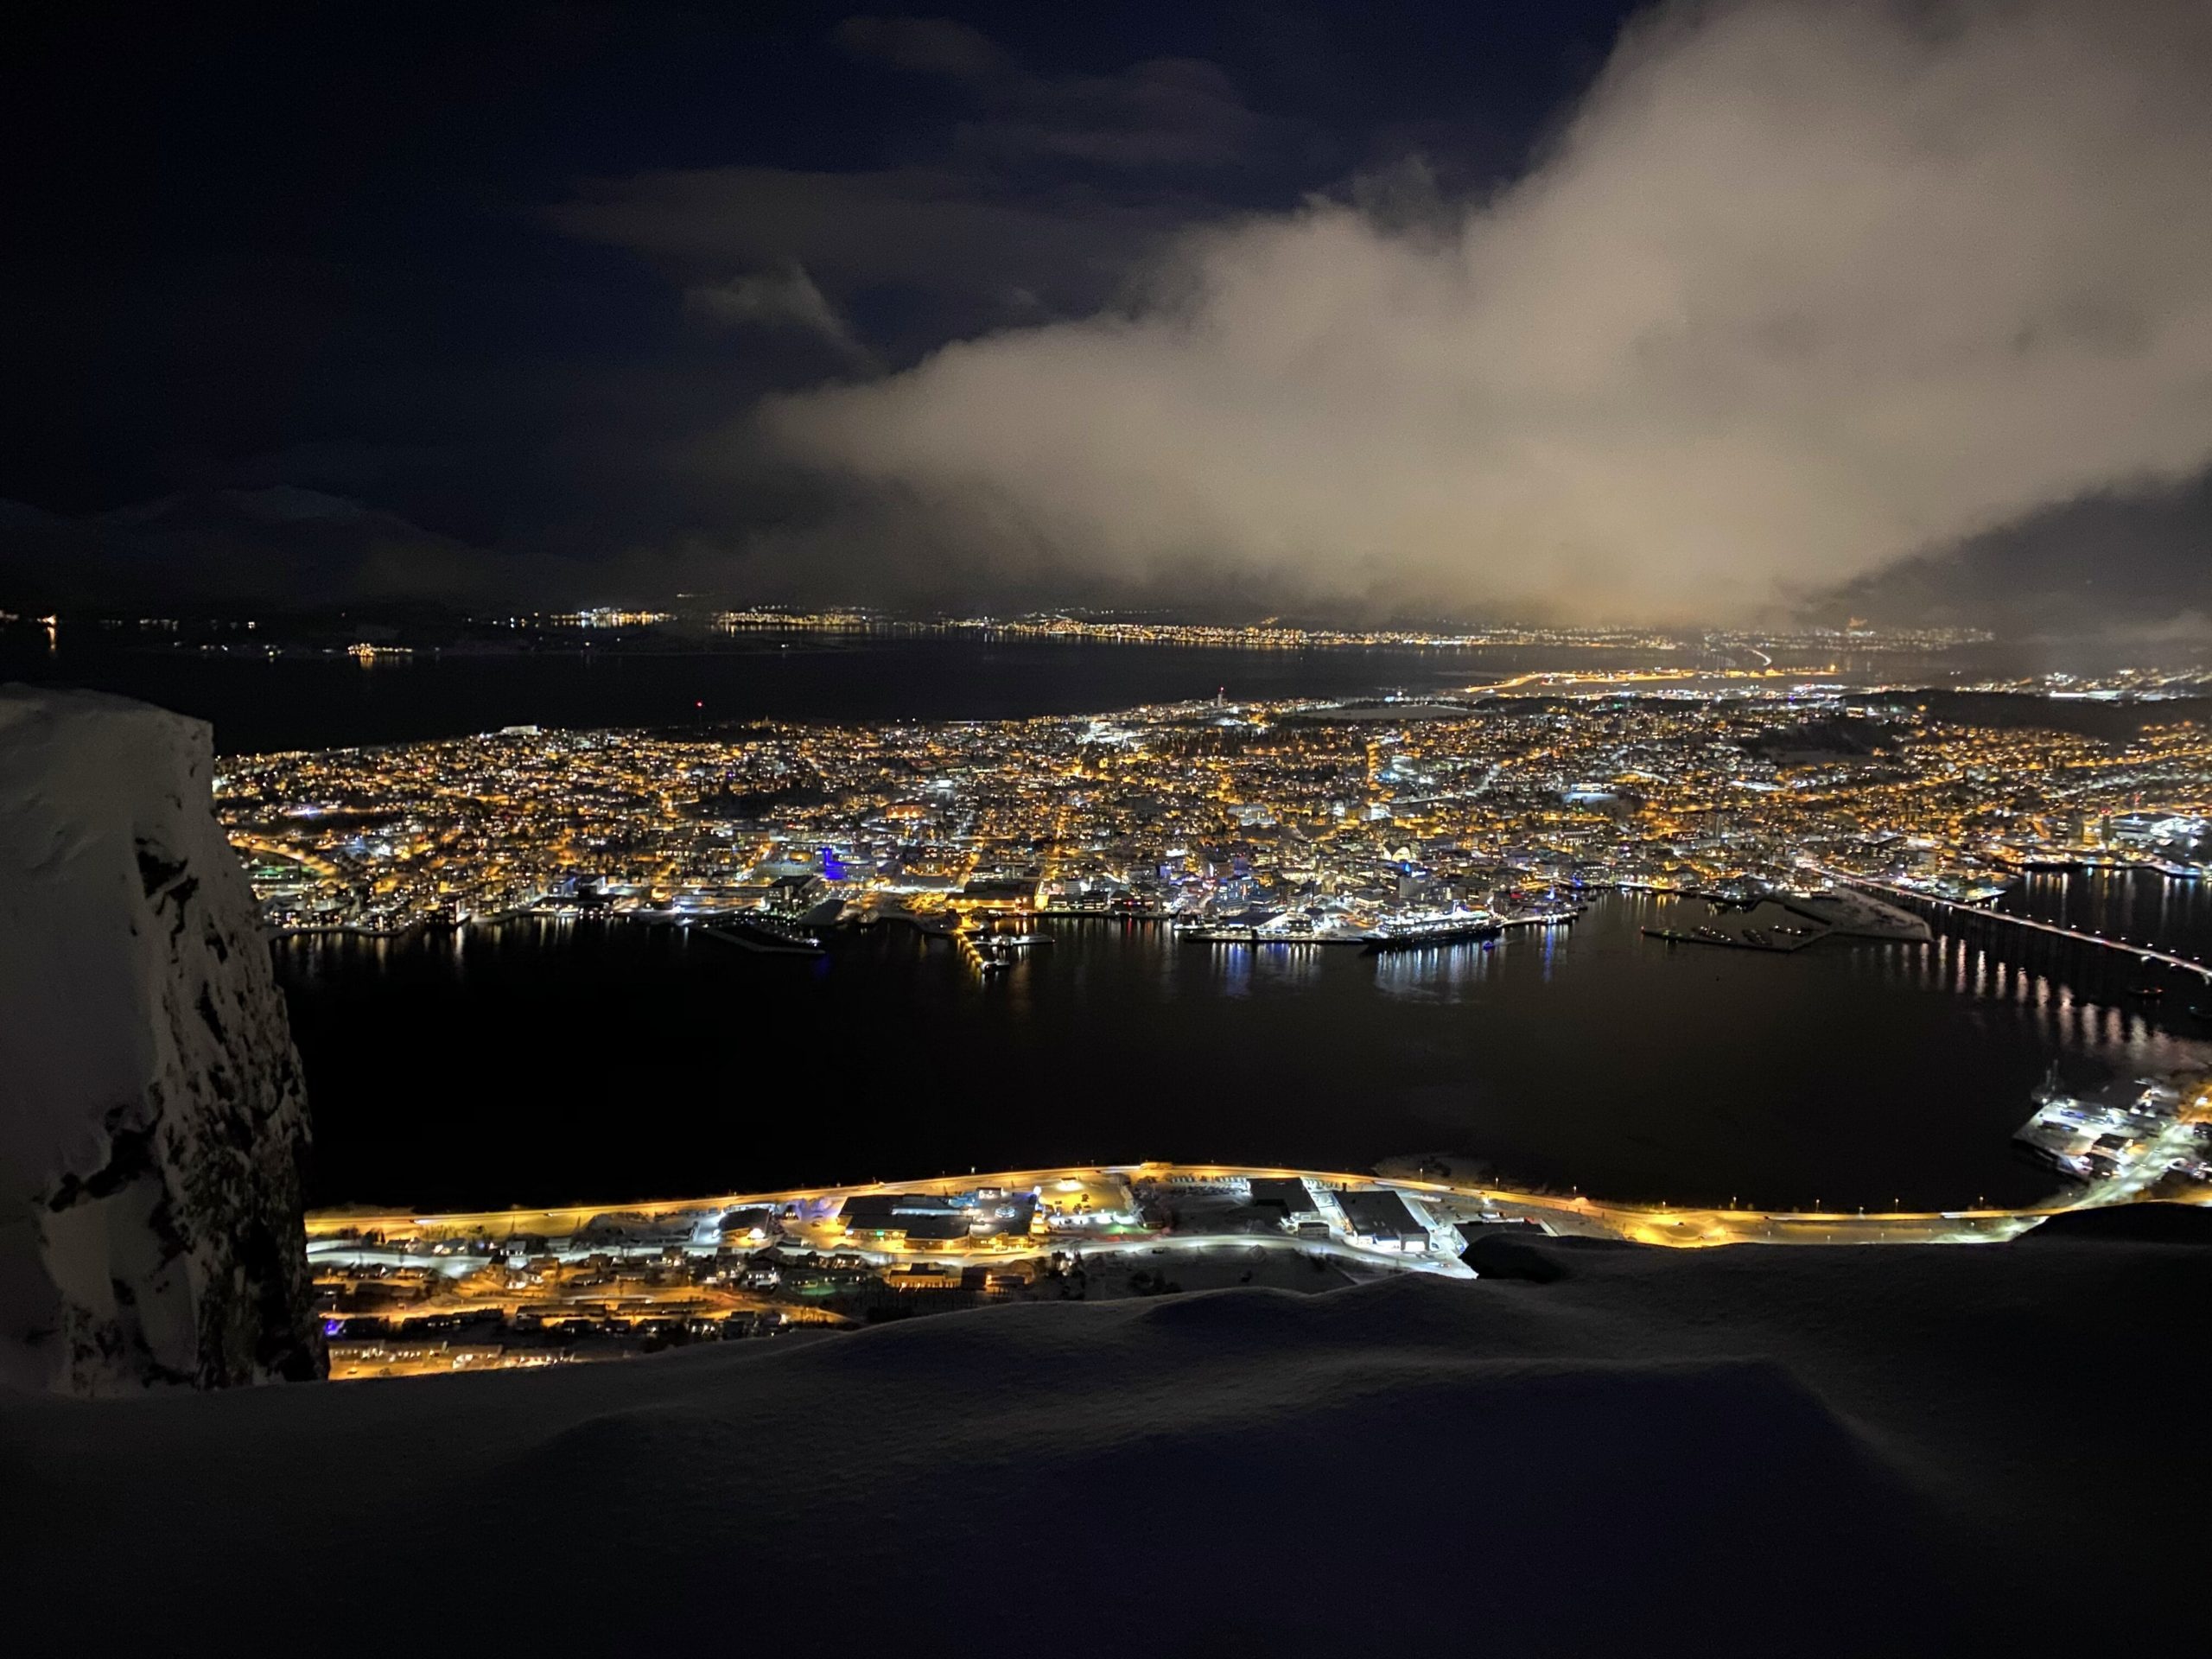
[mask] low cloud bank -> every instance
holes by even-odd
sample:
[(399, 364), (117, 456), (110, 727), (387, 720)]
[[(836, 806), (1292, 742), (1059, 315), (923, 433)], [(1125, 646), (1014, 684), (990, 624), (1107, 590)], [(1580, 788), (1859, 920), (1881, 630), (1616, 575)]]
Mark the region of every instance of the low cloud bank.
[(1407, 213), (1333, 201), (1187, 234), (1151, 271), (1137, 301), (1084, 321), (1010, 330), (947, 346), (902, 374), (771, 399), (755, 435), (836, 483), (863, 524), (915, 513), (948, 569), (1160, 588), (1197, 573), (1325, 598), (1626, 620), (1740, 616), (1840, 584), (2092, 490), (2193, 474), (2212, 456), (2212, 12), (2164, 4), (1891, 3), (1785, 3), (1667, 8), (1635, 25), (1557, 141), (1519, 183), (1491, 200)]

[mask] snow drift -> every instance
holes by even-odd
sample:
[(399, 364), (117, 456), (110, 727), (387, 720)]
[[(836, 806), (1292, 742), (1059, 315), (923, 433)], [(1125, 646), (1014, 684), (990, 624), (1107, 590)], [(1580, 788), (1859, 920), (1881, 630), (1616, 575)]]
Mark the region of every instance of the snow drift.
[(245, 876), (211, 813), (212, 734), (207, 724), (117, 697), (11, 686), (0, 689), (0, 1377), (18, 1386), (92, 1395), (176, 1383), (205, 1388), (320, 1375), (323, 1365), (302, 1243), (302, 1163), (309, 1136), (302, 1077)]
[[(0, 1398), (0, 1585), (16, 1574), (8, 1628), (26, 1652), (81, 1643), (92, 1605), (112, 1651), (236, 1652), (259, 1631), (308, 1632), (321, 1654), (545, 1643), (582, 1654), (691, 1649), (1184, 1655), (2062, 1652), (2146, 1651), (2199, 1628), (2190, 1585), (2208, 1535), (2192, 1478), (2201, 1414), (2196, 1315), (2212, 1288), (2207, 1247), (2085, 1234), (1997, 1246), (1669, 1251), (1538, 1242), (1550, 1283), (1398, 1279), (1311, 1296), (1246, 1288), (1150, 1300), (1014, 1306), (904, 1321), (823, 1340), (722, 1343), (655, 1359), (554, 1370), (104, 1402)], [(118, 1571), (116, 1540), (144, 1532), (153, 1516), (161, 1538)]]

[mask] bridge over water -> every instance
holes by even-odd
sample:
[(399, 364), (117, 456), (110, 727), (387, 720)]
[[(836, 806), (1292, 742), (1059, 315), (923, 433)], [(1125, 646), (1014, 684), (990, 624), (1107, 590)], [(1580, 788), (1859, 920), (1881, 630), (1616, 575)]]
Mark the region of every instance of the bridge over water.
[(2144, 961), (2189, 972), (2212, 982), (2212, 964), (2127, 939), (2077, 929), (1980, 906), (1960, 903), (1898, 885), (1815, 866), (1823, 875), (1841, 885), (1860, 888), (1932, 906), (1942, 911), (2003, 922), (2024, 929), (2052, 935), (2088, 945), (2122, 952)]

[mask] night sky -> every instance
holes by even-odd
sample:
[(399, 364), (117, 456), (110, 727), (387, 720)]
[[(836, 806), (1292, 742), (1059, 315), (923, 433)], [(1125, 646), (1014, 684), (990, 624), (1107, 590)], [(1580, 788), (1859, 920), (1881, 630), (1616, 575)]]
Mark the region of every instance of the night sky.
[(921, 603), (1150, 601), (1665, 620), (1841, 603), (1962, 620), (1978, 606), (2031, 625), (2160, 623), (2183, 639), (2205, 595), (2212, 411), (2212, 37), (2197, 7), (1766, 5), (1647, 13), (1557, 0), (1543, 5), (964, 7), (930, 18), (868, 17), (823, 6), (37, 7), (5, 25), (6, 330), (0, 334), (0, 601), (134, 598), (648, 600), (674, 591)]

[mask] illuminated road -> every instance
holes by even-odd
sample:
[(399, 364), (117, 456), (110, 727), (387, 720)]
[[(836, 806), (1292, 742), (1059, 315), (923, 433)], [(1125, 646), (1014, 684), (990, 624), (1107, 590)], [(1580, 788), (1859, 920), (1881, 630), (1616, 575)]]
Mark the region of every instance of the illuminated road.
[(1833, 675), (1837, 671), (1834, 664), (1776, 669), (1767, 653), (1753, 651), (1763, 658), (1763, 666), (1757, 670), (1732, 668), (1650, 668), (1616, 671), (1535, 671), (1502, 679), (1470, 684), (1461, 689), (1465, 695), (1500, 695), (1533, 686), (1573, 693), (1576, 690), (1602, 690), (1625, 686), (1670, 684), (1703, 680), (1736, 682), (1777, 680)]
[[(1254, 1283), (1321, 1288), (1297, 1263), (1335, 1270), (1344, 1283), (1394, 1273), (1474, 1279), (1459, 1230), (1530, 1223), (1546, 1233), (1688, 1249), (1732, 1244), (1947, 1244), (2011, 1240), (2056, 1214), (2165, 1196), (2212, 1205), (2212, 1182), (2196, 1182), (2198, 1130), (2212, 1121), (2212, 1082), (2198, 1079), (2174, 1120), (2127, 1147), (2123, 1166), (2065, 1203), (2023, 1209), (1863, 1214), (1618, 1205), (1459, 1181), (1432, 1160), (1405, 1175), (1164, 1163), (1069, 1167), (625, 1205), (432, 1216), (327, 1212), (307, 1218), (308, 1251), (336, 1376), (416, 1376), (610, 1359), (673, 1340), (774, 1335), (792, 1328), (874, 1322), (884, 1292), (952, 1292), (952, 1300), (1117, 1298), (1141, 1295), (1179, 1293), (1169, 1268), (1202, 1291)], [(982, 1187), (1052, 1205), (1020, 1233), (908, 1236), (881, 1217), (849, 1223), (842, 1200), (883, 1193), (974, 1198)], [(1248, 1183), (1264, 1178), (1303, 1181), (1310, 1202), (1294, 1211), (1298, 1229), (1253, 1227)], [(1353, 1192), (1397, 1194), (1416, 1227), (1402, 1214), (1373, 1221), (1378, 1234), (1352, 1230), (1373, 1211), (1350, 1200)], [(733, 1213), (765, 1209), (777, 1218), (740, 1221), (742, 1237), (724, 1235)]]
[[(1790, 1211), (1612, 1204), (1581, 1197), (1524, 1192), (1467, 1182), (1256, 1166), (1147, 1163), (1045, 1169), (621, 1205), (436, 1215), (320, 1212), (307, 1219), (308, 1239), (327, 1249), (372, 1232), (391, 1243), (579, 1236), (594, 1218), (620, 1217), (666, 1220), (893, 1192), (950, 1194), (988, 1187), (1020, 1191), (1082, 1176), (1116, 1178), (1173, 1190), (1236, 1178), (1305, 1178), (1322, 1186), (1351, 1191), (1392, 1190), (1422, 1200), (1442, 1218), (1471, 1225), (1485, 1215), (1536, 1224), (1557, 1235), (1609, 1238), (1676, 1248), (1748, 1243), (1797, 1244), (1977, 1243), (2013, 1238), (2055, 1214), (2138, 1198), (2158, 1174), (2152, 1168), (2125, 1188), (2108, 1183), (2078, 1200), (2015, 1209), (1945, 1211)], [(944, 1262), (997, 1262), (1063, 1251), (1125, 1247), (1163, 1235), (1138, 1232), (1100, 1237), (1057, 1231), (1011, 1248), (910, 1253), (918, 1257)], [(1329, 1244), (1365, 1260), (1411, 1267), (1418, 1258), (1366, 1249), (1335, 1238), (1285, 1239), (1289, 1246)], [(1249, 1236), (1222, 1235), (1223, 1242), (1249, 1244)], [(907, 1251), (855, 1252), (906, 1258)]]

